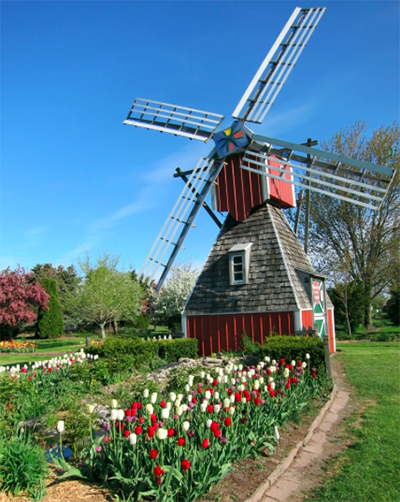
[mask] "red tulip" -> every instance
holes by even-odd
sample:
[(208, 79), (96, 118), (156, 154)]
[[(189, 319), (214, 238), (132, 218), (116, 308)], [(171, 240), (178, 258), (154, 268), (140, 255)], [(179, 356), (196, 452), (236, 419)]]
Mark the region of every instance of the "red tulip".
[(132, 409), (137, 409), (138, 406), (136, 402), (132, 403)]
[(193, 404), (196, 404), (197, 400), (196, 397), (193, 397), (192, 400)]
[(142, 424), (144, 423), (144, 417), (140, 417), (139, 419), (139, 423)]
[(190, 461), (184, 459), (184, 460), (181, 461), (181, 463), (182, 471), (184, 472), (188, 470), (189, 470), (191, 464)]
[(209, 441), (206, 439), (204, 439), (202, 443), (202, 447), (206, 449), (207, 448), (209, 447)]
[(286, 383), (286, 388), (289, 389), (290, 387), (290, 383), (288, 383), (290, 382)]
[(235, 400), (236, 402), (240, 402), (241, 400), (241, 393), (237, 392), (235, 394)]
[(208, 413), (212, 413), (213, 411), (213, 405), (211, 404), (210, 403), (207, 407), (207, 409)]
[(296, 377), (293, 377), (291, 381), (293, 382), (291, 383), (296, 383)]
[(151, 449), (150, 451), (150, 455), (151, 459), (156, 459), (158, 452), (156, 449)]
[(140, 402), (137, 403), (137, 408), (140, 410), (142, 407), (142, 403)]
[(124, 432), (124, 436), (127, 437), (129, 437), (130, 433), (130, 432), (127, 428)]
[(230, 426), (232, 421), (230, 417), (226, 417), (224, 423), (226, 427), (229, 427)]
[(166, 407), (166, 403), (163, 399), (160, 404), (161, 407), (164, 408)]
[(150, 437), (154, 437), (155, 431), (156, 430), (152, 427), (148, 427), (147, 430), (148, 436)]
[(270, 396), (273, 397), (275, 397), (275, 391), (271, 390), (270, 392)]
[(138, 426), (136, 426), (135, 431), (135, 432), (137, 435), (141, 434), (142, 430), (142, 427)]
[(312, 376), (313, 378), (317, 378), (317, 377), (316, 373), (313, 373)]
[(126, 409), (125, 411), (125, 415), (128, 417), (132, 416), (132, 412), (131, 409)]
[(152, 422), (156, 422), (157, 420), (157, 418), (155, 414), (153, 412), (150, 417)]
[(154, 473), (156, 477), (161, 477), (165, 472), (164, 470), (159, 467), (161, 466), (156, 465), (154, 469)]
[(178, 439), (178, 446), (183, 446), (185, 442), (185, 439), (181, 437), (179, 438)]
[(212, 422), (211, 427), (210, 425), (210, 429), (213, 433), (214, 432), (218, 429), (219, 425), (217, 422)]
[(173, 428), (169, 428), (168, 431), (168, 436), (170, 437), (174, 436), (175, 431), (174, 430)]
[(257, 406), (261, 405), (260, 404), (260, 400), (258, 397), (254, 399), (254, 404)]
[(221, 431), (222, 430), (218, 429), (214, 432), (214, 437), (217, 438), (221, 436)]
[(218, 382), (215, 378), (213, 381), (213, 386), (217, 386), (218, 384)]
[(280, 359), (280, 364), (283, 365), (285, 364), (285, 359), (283, 358)]
[(202, 392), (202, 388), (200, 386), (198, 389), (198, 393), (201, 393)]

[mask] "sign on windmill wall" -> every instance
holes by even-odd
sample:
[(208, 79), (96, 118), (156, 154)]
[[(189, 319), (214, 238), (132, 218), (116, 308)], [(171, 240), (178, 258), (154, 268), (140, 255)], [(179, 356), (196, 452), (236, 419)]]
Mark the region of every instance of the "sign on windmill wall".
[(326, 304), (324, 290), (325, 286), (323, 280), (313, 278), (312, 281), (313, 303), (313, 310), (314, 324), (317, 328), (318, 334), (322, 339), (326, 330)]

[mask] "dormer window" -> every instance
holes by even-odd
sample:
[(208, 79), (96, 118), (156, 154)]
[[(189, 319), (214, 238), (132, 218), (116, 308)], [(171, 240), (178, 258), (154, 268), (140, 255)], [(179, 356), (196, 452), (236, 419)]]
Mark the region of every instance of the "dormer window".
[(229, 259), (229, 265), (230, 285), (238, 285), (247, 284), (249, 275), (250, 254), (250, 250), (252, 243), (245, 243), (243, 244), (238, 244), (229, 249), (228, 253)]

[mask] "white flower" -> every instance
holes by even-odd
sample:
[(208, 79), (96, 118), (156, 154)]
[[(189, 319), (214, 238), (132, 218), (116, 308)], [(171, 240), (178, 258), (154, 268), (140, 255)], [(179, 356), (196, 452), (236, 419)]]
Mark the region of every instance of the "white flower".
[(296, 362), (293, 360), (292, 359), (291, 364), (294, 368), (296, 366)]
[(253, 389), (256, 390), (258, 390), (260, 386), (260, 382), (257, 380), (256, 380), (253, 385)]
[(259, 381), (260, 384), (263, 384), (264, 382), (264, 378), (263, 377), (259, 377), (258, 381)]
[(205, 393), (205, 397), (208, 401), (211, 397), (211, 392), (208, 390), (207, 389)]
[(219, 398), (220, 396), (218, 391), (215, 391), (213, 395), (213, 396), (215, 400), (219, 400)]
[(265, 356), (264, 361), (266, 362), (270, 362), (270, 360), (271, 360), (269, 356)]
[(57, 426), (57, 430), (60, 434), (61, 433), (64, 431), (64, 421), (58, 421)]
[(307, 367), (307, 363), (305, 362), (302, 363), (302, 368), (306, 369), (305, 368)]
[(271, 389), (271, 390), (275, 390), (275, 386), (276, 388), (275, 383), (276, 382), (272, 382), (270, 383)]
[(241, 377), (241, 382), (244, 383), (247, 381), (247, 378), (244, 376)]
[(112, 399), (111, 403), (111, 407), (113, 408), (117, 408), (118, 405), (117, 400), (113, 399)]
[(270, 376), (268, 379), (268, 383), (270, 383), (274, 381), (274, 378)]
[(246, 398), (242, 398), (241, 402), (243, 403), (241, 404), (246, 404), (247, 400), (246, 402)]
[(176, 400), (174, 404), (176, 408), (177, 407), (180, 406), (181, 402), (181, 400), (178, 396), (178, 399)]
[(131, 433), (129, 437), (130, 445), (132, 445), (132, 446), (136, 444), (137, 440), (137, 435), (135, 433)]
[(147, 413), (150, 415), (153, 414), (153, 410), (154, 412), (152, 404), (148, 403), (145, 408)]
[(243, 392), (245, 388), (244, 385), (239, 385), (238, 387), (238, 391), (241, 392)]
[(157, 393), (152, 393), (150, 400), (150, 401), (152, 404), (156, 403), (157, 399)]
[(117, 411), (117, 418), (120, 422), (121, 421), (124, 419), (125, 415), (124, 410), (120, 409), (118, 410)]
[(306, 359), (310, 360), (308, 359), (310, 359), (310, 354), (308, 353), (306, 353)]
[(236, 384), (236, 380), (237, 379), (233, 378), (231, 380), (231, 385), (235, 385)]
[(222, 378), (222, 383), (226, 384), (228, 381), (228, 376), (226, 375), (225, 374)]
[(219, 413), (220, 412), (221, 406), (219, 404), (215, 404), (214, 407), (214, 411), (215, 413)]
[(232, 404), (235, 402), (235, 396), (232, 394), (229, 399)]
[(276, 360), (274, 358), (272, 361), (272, 365), (275, 365), (276, 364)]
[(204, 379), (205, 375), (205, 372), (203, 371), (199, 373), (201, 374), (200, 375), (201, 379)]
[(94, 405), (90, 404), (88, 404), (87, 409), (88, 409), (88, 413), (91, 414), (94, 412)]
[(169, 418), (170, 410), (166, 408), (163, 408), (161, 411), (161, 419), (165, 420)]
[(190, 385), (188, 384), (185, 385), (185, 390), (187, 393), (190, 392)]
[(288, 378), (289, 376), (289, 369), (287, 368), (285, 368), (283, 374), (285, 378)]
[(147, 398), (149, 394), (149, 390), (147, 389), (145, 389), (143, 393), (143, 397), (146, 398)]
[(111, 412), (110, 416), (111, 420), (115, 421), (117, 419), (118, 415), (118, 410), (114, 409), (112, 409)]
[(169, 396), (170, 400), (173, 402), (175, 402), (176, 398), (176, 394), (173, 392), (171, 392)]
[(171, 402), (167, 402), (166, 404), (166, 408), (169, 410), (171, 410), (172, 406)]
[(184, 421), (182, 424), (182, 428), (186, 433), (189, 429), (190, 425), (188, 421)]
[(200, 408), (201, 412), (205, 412), (207, 408), (207, 402), (203, 402), (202, 404), (201, 402)]
[(160, 440), (165, 440), (168, 435), (168, 431), (166, 429), (160, 428), (158, 429), (157, 430), (157, 438)]
[(206, 424), (207, 428), (210, 428), (211, 426), (213, 421), (210, 419), (208, 420), (207, 420)]
[(187, 398), (189, 403), (192, 402), (193, 397), (190, 393)]
[(231, 416), (235, 413), (235, 408), (231, 407), (228, 412)]
[(180, 416), (183, 414), (183, 408), (182, 406), (178, 406), (177, 408), (176, 406), (176, 413), (179, 417)]
[(225, 398), (223, 401), (223, 404), (224, 408), (229, 408), (230, 404), (230, 400), (229, 398)]

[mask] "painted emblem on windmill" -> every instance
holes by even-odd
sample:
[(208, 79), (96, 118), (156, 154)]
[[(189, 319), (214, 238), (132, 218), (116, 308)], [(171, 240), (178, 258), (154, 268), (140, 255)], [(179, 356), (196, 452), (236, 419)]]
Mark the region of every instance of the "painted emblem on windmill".
[(315, 281), (314, 283), (313, 281), (313, 291), (315, 303), (318, 305), (320, 301), (320, 286), (319, 282)]
[(228, 128), (213, 135), (213, 139), (216, 145), (217, 153), (219, 158), (222, 158), (248, 145), (249, 144), (249, 140), (245, 132), (243, 125), (240, 121), (234, 121), (232, 125)]

